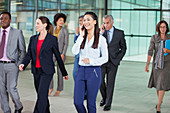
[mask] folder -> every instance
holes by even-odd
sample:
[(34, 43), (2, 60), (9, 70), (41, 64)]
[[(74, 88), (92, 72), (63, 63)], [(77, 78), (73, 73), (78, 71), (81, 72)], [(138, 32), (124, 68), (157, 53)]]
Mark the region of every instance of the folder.
[[(165, 43), (165, 48), (170, 50), (170, 39), (168, 40), (166, 40)], [(168, 54), (169, 53), (165, 53), (164, 56), (167, 56)]]

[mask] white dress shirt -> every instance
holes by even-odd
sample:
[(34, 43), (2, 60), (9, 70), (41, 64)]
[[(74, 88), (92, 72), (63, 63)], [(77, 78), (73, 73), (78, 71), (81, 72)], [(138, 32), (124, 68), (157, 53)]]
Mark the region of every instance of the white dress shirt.
[[(72, 53), (76, 55), (79, 53), (80, 53), (79, 56), (79, 65), (84, 66), (100, 66), (108, 61), (108, 51), (106, 39), (101, 35), (99, 35), (99, 39), (98, 48), (94, 49), (93, 47), (92, 49), (92, 45), (94, 41), (94, 35), (88, 43), (88, 37), (86, 40), (84, 49), (80, 49), (80, 47), (84, 38), (80, 36), (78, 38), (76, 42), (73, 46), (72, 49)], [(85, 64), (82, 60), (86, 58), (89, 58), (90, 62), (89, 64)]]
[(114, 27), (112, 27), (109, 31), (108, 29), (109, 35), (108, 39), (109, 43), (110, 43), (113, 37), (114, 29)]

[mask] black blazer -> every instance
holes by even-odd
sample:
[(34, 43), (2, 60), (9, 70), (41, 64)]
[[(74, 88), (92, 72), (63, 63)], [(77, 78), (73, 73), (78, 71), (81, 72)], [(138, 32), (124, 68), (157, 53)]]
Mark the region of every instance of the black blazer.
[[(41, 66), (44, 73), (49, 74), (54, 74), (55, 72), (55, 66), (53, 60), (53, 54), (54, 54), (57, 60), (57, 62), (59, 66), (63, 76), (64, 76), (68, 75), (64, 66), (64, 64), (61, 58), (60, 52), (59, 52), (58, 48), (58, 44), (57, 37), (54, 36), (48, 33), (47, 34), (41, 47), (40, 53), (39, 57)], [(30, 38), (30, 40), (27, 53), (22, 63), (23, 65), (24, 63), (24, 69), (26, 68), (30, 61), (31, 60), (32, 60), (31, 65), (31, 70), (33, 74), (36, 74), (36, 66), (35, 68), (36, 64), (37, 52), (37, 45), (39, 34), (37, 35), (35, 35)]]
[(110, 41), (110, 45), (108, 42), (107, 33), (106, 29), (105, 32), (104, 31), (103, 35), (106, 39), (108, 44), (109, 57), (109, 61), (111, 61), (115, 66), (116, 64), (116, 66), (120, 64), (120, 62), (125, 54), (126, 52), (126, 48), (127, 50), (126, 46), (126, 42), (124, 36), (124, 31), (117, 29), (114, 27), (114, 30), (111, 42)]

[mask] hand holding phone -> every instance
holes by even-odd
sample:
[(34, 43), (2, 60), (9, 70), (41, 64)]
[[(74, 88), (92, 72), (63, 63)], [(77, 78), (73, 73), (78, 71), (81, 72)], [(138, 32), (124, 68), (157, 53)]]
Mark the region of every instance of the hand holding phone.
[(103, 33), (104, 33), (105, 29), (104, 24), (102, 24), (101, 27), (100, 32)]
[(80, 36), (82, 36), (83, 37), (85, 33), (85, 28), (83, 24), (81, 27), (80, 25)]

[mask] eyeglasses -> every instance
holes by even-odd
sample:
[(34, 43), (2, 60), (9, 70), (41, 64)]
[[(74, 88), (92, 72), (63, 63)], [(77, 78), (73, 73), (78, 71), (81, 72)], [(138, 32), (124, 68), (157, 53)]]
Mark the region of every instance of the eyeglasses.
[(160, 26), (161, 29), (165, 29), (167, 27), (165, 26)]

